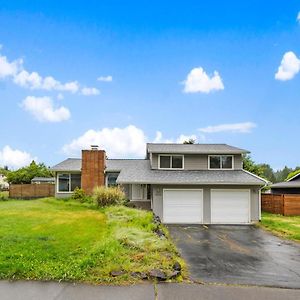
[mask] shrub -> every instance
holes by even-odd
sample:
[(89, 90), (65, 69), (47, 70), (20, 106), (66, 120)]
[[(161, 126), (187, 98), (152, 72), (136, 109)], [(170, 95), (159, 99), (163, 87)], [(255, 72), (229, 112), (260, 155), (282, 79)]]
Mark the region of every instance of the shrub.
[(125, 195), (122, 189), (118, 187), (106, 187), (102, 186), (100, 187), (96, 187), (93, 192), (93, 199), (94, 201), (99, 207), (112, 205), (123, 204), (125, 201)]
[(76, 187), (71, 198), (73, 200), (75, 200), (83, 203), (84, 202), (90, 202), (90, 197), (86, 195), (85, 191), (83, 189)]
[(8, 192), (1, 192), (0, 190), (0, 201), (7, 201), (9, 197)]

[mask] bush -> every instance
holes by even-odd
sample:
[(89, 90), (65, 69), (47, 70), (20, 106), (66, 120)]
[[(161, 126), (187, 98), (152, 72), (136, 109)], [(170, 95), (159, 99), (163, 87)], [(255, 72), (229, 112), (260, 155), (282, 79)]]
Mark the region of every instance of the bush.
[(1, 192), (0, 190), (0, 201), (7, 201), (9, 197), (8, 192)]
[(124, 203), (126, 198), (124, 193), (122, 189), (118, 187), (106, 187), (102, 186), (100, 187), (96, 187), (93, 192), (93, 199), (96, 204), (100, 207), (105, 206), (122, 204)]
[(72, 196), (71, 197), (72, 200), (75, 200), (81, 202), (81, 203), (86, 202), (90, 202), (90, 197), (86, 195), (85, 191), (83, 189), (76, 187), (74, 191)]

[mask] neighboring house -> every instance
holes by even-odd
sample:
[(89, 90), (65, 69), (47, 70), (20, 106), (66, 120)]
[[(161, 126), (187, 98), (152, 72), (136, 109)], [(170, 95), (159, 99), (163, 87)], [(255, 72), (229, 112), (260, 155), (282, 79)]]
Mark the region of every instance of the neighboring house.
[(271, 185), (271, 193), (274, 194), (300, 194), (300, 173), (297, 174), (288, 180), (284, 182), (274, 183), (276, 184)]
[(53, 177), (34, 177), (31, 181), (32, 184), (55, 184), (55, 178)]
[(9, 185), (6, 181), (6, 176), (5, 176), (2, 174), (0, 174), (0, 190), (7, 190), (9, 189)]
[(56, 182), (56, 197), (68, 197), (77, 186), (81, 187), (90, 195), (94, 187), (101, 185), (121, 185), (130, 201), (138, 206), (151, 208), (155, 214), (159, 216), (164, 223), (203, 224), (248, 224), (260, 220), (260, 189), (266, 184), (265, 180), (244, 170), (242, 164), (242, 155), (248, 151), (224, 144), (161, 144), (149, 143), (146, 147), (146, 159), (106, 159), (105, 151), (94, 148), (82, 151), (82, 159), (76, 159), (70, 158), (51, 168), (55, 172)]

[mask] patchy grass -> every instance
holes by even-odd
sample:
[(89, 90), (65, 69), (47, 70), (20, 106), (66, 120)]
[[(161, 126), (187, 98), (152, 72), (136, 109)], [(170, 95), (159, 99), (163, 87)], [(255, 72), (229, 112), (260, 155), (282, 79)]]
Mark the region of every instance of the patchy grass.
[[(27, 279), (79, 281), (98, 283), (111, 283), (118, 284), (136, 282), (140, 280), (131, 276), (131, 272), (147, 272), (156, 267), (170, 275), (174, 262), (178, 261), (184, 266), (184, 262), (179, 258), (175, 247), (169, 239), (161, 239), (152, 231), (157, 227), (152, 222), (152, 213), (145, 211), (119, 206), (115, 206), (98, 209), (89, 204), (82, 204), (72, 201), (63, 201), (50, 198), (29, 201), (13, 200), (0, 202), (0, 279)], [(125, 274), (115, 277), (110, 276), (110, 271), (125, 270)], [(183, 268), (183, 275), (187, 271)]]
[(260, 224), (261, 227), (266, 229), (270, 231), (276, 235), (292, 240), (300, 242), (300, 216), (285, 216), (279, 215), (263, 212), (262, 215), (262, 220)]

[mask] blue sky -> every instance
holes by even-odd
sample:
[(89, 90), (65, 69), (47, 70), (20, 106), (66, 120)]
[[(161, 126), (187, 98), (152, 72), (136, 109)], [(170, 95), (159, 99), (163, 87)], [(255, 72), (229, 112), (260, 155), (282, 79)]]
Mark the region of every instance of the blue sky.
[(180, 141), (189, 136), (196, 137), (198, 142), (217, 143), (227, 143), (250, 150), (255, 161), (269, 163), (275, 168), (300, 165), (299, 154), (300, 140), (296, 138), (300, 128), (299, 108), (300, 66), (300, 22), (297, 18), (300, 8), (300, 1), (216, 1), (212, 2), (188, 1), (159, 1), (8, 1), (0, 1), (0, 101), (1, 105), (0, 132), (0, 165), (7, 164), (16, 168), (35, 158), (51, 166), (67, 157), (78, 157), (81, 149), (95, 142), (106, 149), (109, 157), (138, 157), (144, 155), (145, 141)]

